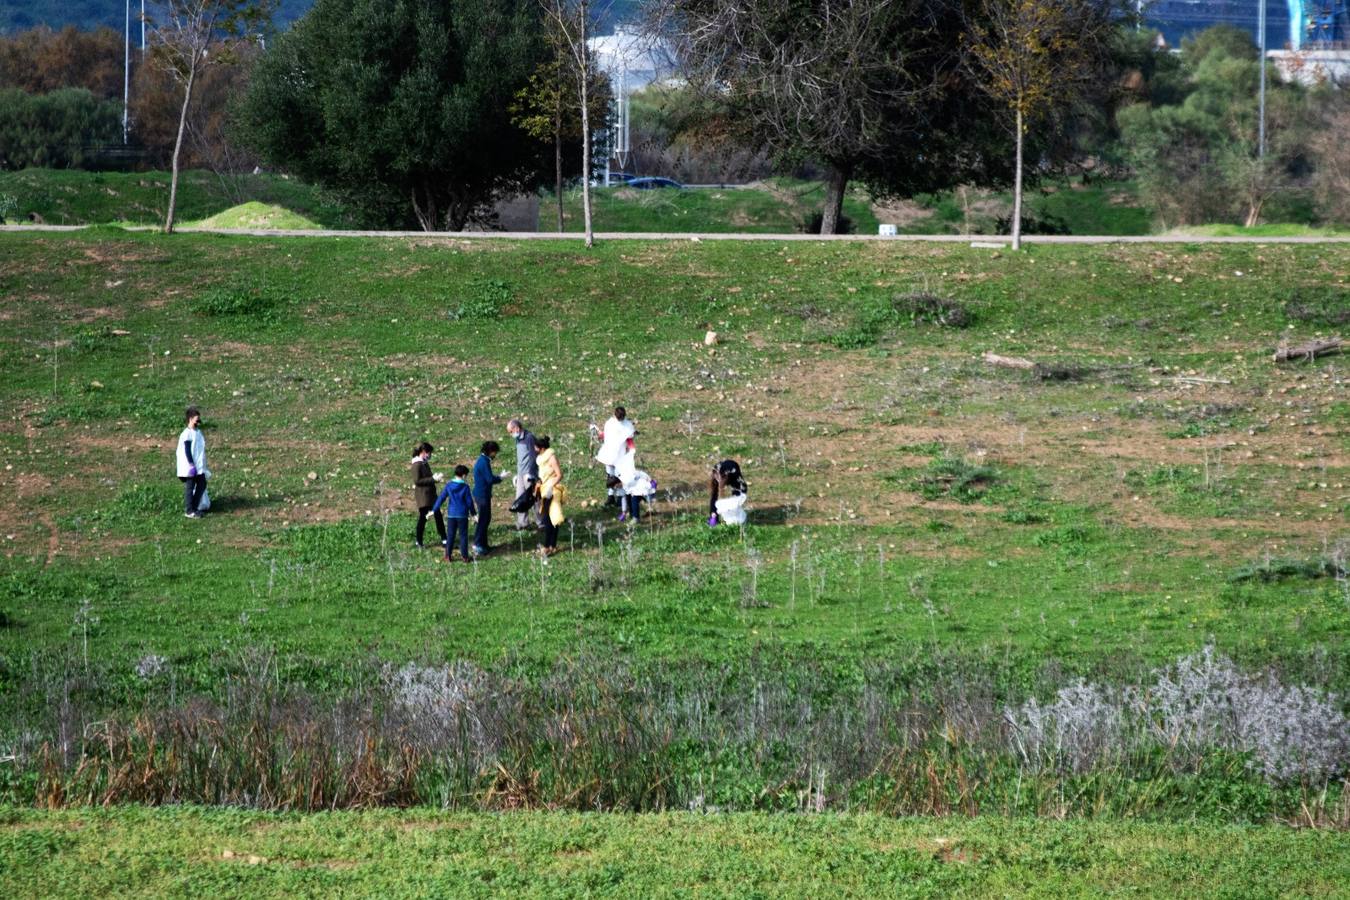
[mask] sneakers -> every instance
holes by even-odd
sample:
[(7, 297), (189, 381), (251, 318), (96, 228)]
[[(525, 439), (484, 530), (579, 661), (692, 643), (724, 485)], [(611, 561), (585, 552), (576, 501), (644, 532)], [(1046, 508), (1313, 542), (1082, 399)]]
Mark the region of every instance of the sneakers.
[(201, 513), (193, 511), (185, 513), (185, 517), (191, 519), (201, 519), (202, 517)]

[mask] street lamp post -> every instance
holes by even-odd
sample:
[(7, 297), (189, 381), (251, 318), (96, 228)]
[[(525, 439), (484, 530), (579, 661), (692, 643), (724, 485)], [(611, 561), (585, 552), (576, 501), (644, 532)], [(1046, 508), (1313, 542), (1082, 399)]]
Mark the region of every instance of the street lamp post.
[(1266, 143), (1266, 8), (1267, 0), (1259, 0), (1258, 22), (1259, 42), (1259, 111), (1258, 134), (1258, 158), (1263, 159), (1265, 155)]

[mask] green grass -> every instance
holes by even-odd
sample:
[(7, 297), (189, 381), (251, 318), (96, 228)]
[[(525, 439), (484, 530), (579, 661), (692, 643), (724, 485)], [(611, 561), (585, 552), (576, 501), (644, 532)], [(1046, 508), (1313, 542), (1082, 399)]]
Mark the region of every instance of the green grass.
[[(825, 196), (821, 183), (779, 179), (746, 187), (635, 190), (616, 186), (592, 190), (594, 226), (596, 231), (623, 232), (792, 233), (802, 232), (806, 218), (820, 209)], [(855, 233), (877, 234), (877, 220), (864, 197), (852, 194), (845, 198), (844, 213), (852, 222)], [(567, 191), (564, 198), (566, 231), (579, 232), (583, 226), (581, 193), (578, 188)], [(552, 230), (556, 223), (555, 201), (546, 196), (540, 212), (540, 228)]]
[[(0, 732), (7, 748), (64, 709), (61, 690), (90, 715), (73, 733), (151, 705), (222, 695), (263, 651), (275, 653), (275, 679), (319, 697), (339, 697), (380, 666), (465, 660), (531, 683), (572, 659), (602, 659), (634, 674), (728, 684), (770, 658), (783, 683), (846, 697), (884, 662), (890, 691), (919, 697), (960, 672), (998, 708), (1084, 677), (1111, 683), (1211, 645), (1249, 668), (1276, 667), (1286, 683), (1350, 692), (1350, 598), (1334, 567), (1306, 577), (1280, 560), (1328, 560), (1341, 552), (1350, 517), (1343, 356), (1284, 369), (1269, 362), (1274, 344), (1318, 328), (1289, 312), (1345, 285), (1350, 249), (1335, 245), (1040, 246), (997, 255), (960, 245), (603, 242), (590, 252), (570, 243), (443, 239), (171, 237), (98, 228), (82, 234), (0, 234)], [(397, 891), (473, 884), (477, 893), (809, 892), (825, 871), (840, 894), (1173, 891), (1331, 892), (1344, 881), (1342, 835), (1222, 826), (1294, 815), (1321, 787), (1265, 785), (1233, 754), (1200, 773), (1169, 776), (1166, 761), (1030, 784), (1001, 757), (932, 749), (946, 786), (974, 772), (983, 811), (1064, 809), (1117, 821), (883, 820), (871, 818), (459, 816), (437, 829), (429, 812), (267, 818), (226, 811), (9, 812), (0, 829), (4, 893)], [(560, 555), (543, 567), (496, 502), (495, 558), (452, 569), (412, 547), (408, 456), (423, 437), (437, 445), (436, 470), (465, 462), (515, 414), (555, 438), (573, 495)], [(725, 752), (693, 742), (664, 747), (651, 763), (734, 809), (797, 809), (808, 774), (769, 739)], [(639, 423), (639, 460), (662, 484), (655, 514), (631, 532), (599, 504), (603, 484), (585, 428), (622, 401)], [(214, 510), (200, 523), (184, 520), (170, 453), (186, 402), (205, 408)], [(751, 525), (712, 531), (703, 522), (708, 465), (736, 456), (751, 483)], [(895, 297), (924, 289), (971, 312), (965, 329), (898, 312)], [(980, 362), (988, 348), (1088, 373), (1058, 382)], [(879, 809), (904, 768), (855, 785), (829, 809)], [(3, 770), (5, 797), (33, 799), (35, 775)], [(508, 759), (525, 777), (555, 758), (544, 745)], [(466, 773), (470, 794), (493, 784), (490, 770)], [(1118, 820), (1125, 815), (1188, 823), (1180, 827)], [(163, 657), (160, 675), (137, 674), (149, 657)]]
[[(168, 172), (123, 173), (70, 170), (27, 169), (15, 172), (0, 172), (0, 194), (14, 197), (17, 202), (11, 220), (26, 223), (33, 213), (46, 224), (65, 225), (107, 224), (162, 225), (168, 198), (170, 176)], [(210, 224), (216, 227), (353, 227), (355, 221), (343, 207), (309, 185), (274, 175), (219, 176), (207, 171), (185, 171), (180, 178), (177, 215), (180, 222)], [(279, 223), (265, 226), (244, 223), (258, 218)], [(280, 207), (283, 212), (262, 213), (258, 206)], [(313, 221), (315, 225), (301, 225), (301, 221)], [(225, 216), (213, 223), (213, 217)]]
[(1247, 227), (1236, 225), (1224, 224), (1197, 226), (1175, 229), (1172, 233), (1201, 236), (1222, 237), (1339, 237), (1350, 236), (1350, 229), (1331, 227), (1318, 227), (1300, 224), (1282, 223), (1273, 223)]
[(962, 819), (897, 820), (863, 816), (448, 814), (417, 811), (272, 816), (228, 810), (123, 808), (40, 812), (0, 808), (0, 890), (9, 896), (198, 895), (268, 897), (355, 895), (386, 896), (609, 896), (974, 897), (1003, 896), (1070, 897), (1186, 895), (1200, 897), (1344, 896), (1350, 877), (1350, 837), (1345, 833), (1215, 826)]
[(196, 222), (187, 223), (194, 226), (205, 228), (240, 229), (296, 230), (314, 230), (323, 227), (313, 221), (277, 205), (264, 203), (257, 201), (248, 201)]
[[(1226, 573), (1262, 554), (1315, 556), (1346, 532), (1345, 432), (1334, 425), (1344, 357), (1284, 370), (1269, 365), (1268, 350), (1286, 332), (1282, 294), (1350, 269), (1340, 247), (1041, 248), (1003, 259), (962, 247), (608, 244), (587, 255), (573, 246), (342, 239), (264, 240), (102, 233), (96, 236), (5, 235), (3, 371), (4, 559), (5, 657), (70, 652), (79, 602), (87, 597), (100, 621), (87, 631), (91, 655), (119, 668), (150, 652), (172, 656), (185, 678), (205, 685), (228, 648), (262, 643), (337, 671), (350, 656), (549, 660), (579, 647), (615, 647), (639, 659), (736, 656), (764, 644), (852, 661), (930, 644), (1008, 661), (1027, 681), (1048, 656), (1082, 672), (1126, 660), (1153, 665), (1211, 642), (1245, 660), (1346, 659), (1347, 602), (1337, 581), (1228, 584)], [(465, 462), (516, 413), (556, 438), (576, 495), (561, 557), (545, 571), (523, 553), (534, 540), (499, 530), (506, 555), (454, 574), (410, 547), (406, 462), (423, 436), (438, 445), (437, 469)], [(583, 501), (601, 496), (584, 426), (624, 401), (642, 426), (641, 461), (670, 491), (624, 552), (624, 529)], [(185, 402), (206, 408), (216, 510), (204, 523), (182, 520), (168, 456)], [(730, 454), (746, 465), (757, 515), (745, 531), (706, 532), (699, 503), (708, 464)], [(971, 306), (976, 324), (962, 331), (869, 316), (883, 297), (925, 285)], [(984, 349), (1117, 367), (1112, 376), (1046, 383), (977, 362)], [(1173, 410), (1217, 401), (1243, 409), (1195, 437), (1178, 431)], [(591, 558), (603, 523), (605, 558), (624, 588), (592, 590)], [(1048, 528), (1101, 536), (1086, 554), (1036, 536)], [(944, 495), (958, 480), (937, 458), (995, 472)], [(302, 552), (290, 536), (300, 525), (335, 537)], [(1232, 382), (1195, 388), (1172, 380), (1186, 371)], [(725, 337), (713, 355), (700, 342), (709, 327)], [(867, 339), (840, 343), (831, 336), (859, 328)], [(756, 601), (745, 605), (755, 558)]]
[[(1141, 204), (1133, 181), (1084, 183), (1067, 178), (1029, 187), (1024, 195), (1025, 217), (1042, 225), (1031, 230), (1080, 235), (1146, 235), (1152, 232), (1152, 213)], [(901, 233), (920, 234), (966, 233), (977, 234), (1006, 233), (1006, 227), (1000, 232), (998, 219), (1011, 219), (1012, 195), (1009, 191), (960, 189), (915, 198), (919, 205), (931, 212), (900, 227)]]

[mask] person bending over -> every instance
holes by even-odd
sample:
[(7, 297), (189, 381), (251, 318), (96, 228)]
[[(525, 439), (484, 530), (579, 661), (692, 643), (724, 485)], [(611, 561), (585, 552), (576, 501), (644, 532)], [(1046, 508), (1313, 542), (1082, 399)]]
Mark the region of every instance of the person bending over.
[(748, 493), (748, 484), (743, 478), (739, 464), (734, 460), (726, 459), (713, 466), (710, 481), (709, 527), (723, 523), (728, 524), (742, 524), (747, 520), (744, 508)]

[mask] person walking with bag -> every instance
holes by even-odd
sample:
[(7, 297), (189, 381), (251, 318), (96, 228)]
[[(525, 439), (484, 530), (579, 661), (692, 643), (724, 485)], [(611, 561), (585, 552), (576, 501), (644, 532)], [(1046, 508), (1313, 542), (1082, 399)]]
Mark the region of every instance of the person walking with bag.
[(185, 428), (180, 434), (176, 448), (176, 468), (177, 476), (184, 486), (185, 517), (197, 519), (202, 517), (203, 501), (209, 476), (206, 458), (206, 444), (201, 429), (201, 414), (196, 406), (188, 406), (185, 412)]
[(512, 509), (516, 514), (516, 529), (521, 530), (526, 528), (532, 517), (538, 524), (538, 518), (533, 509), (536, 494), (535, 487), (539, 477), (536, 440), (533, 434), (524, 427), (520, 419), (512, 418), (507, 425), (508, 434), (514, 439), (517, 465), (514, 480), (516, 498), (512, 505)]
[[(424, 441), (417, 446), (411, 462), (411, 472), (414, 485), (414, 500), (417, 507), (417, 520), (415, 528), (415, 542), (418, 549), (422, 549), (427, 516), (433, 509), (436, 499), (438, 483), (444, 479), (440, 473), (433, 473), (429, 461), (434, 450), (430, 443)], [(433, 517), (442, 543), (445, 543), (447, 535), (445, 521), (438, 509)]]

